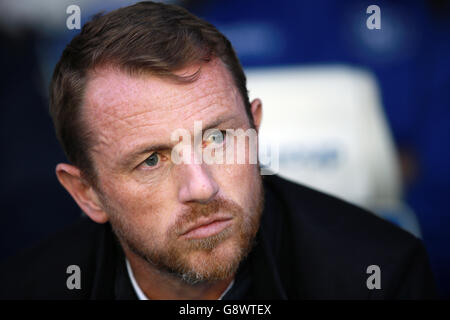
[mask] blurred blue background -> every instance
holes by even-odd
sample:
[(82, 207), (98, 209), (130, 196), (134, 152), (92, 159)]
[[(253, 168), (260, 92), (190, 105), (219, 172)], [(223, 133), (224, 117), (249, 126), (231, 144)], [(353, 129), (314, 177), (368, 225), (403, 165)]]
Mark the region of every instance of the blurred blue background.
[[(405, 201), (414, 211), (419, 221), (423, 240), (427, 249), (441, 296), (446, 298), (450, 297), (450, 159), (449, 139), (450, 135), (450, 2), (442, 0), (414, 1), (346, 1), (230, 0), (200, 1), (169, 1), (184, 6), (194, 13), (212, 23), (230, 39), (245, 68), (279, 66), (329, 64), (345, 64), (370, 69), (377, 78), (385, 114), (392, 133), (401, 169)], [(75, 203), (59, 184), (54, 173), (55, 164), (66, 160), (55, 138), (52, 124), (47, 111), (47, 89), (53, 68), (65, 46), (78, 31), (66, 28), (67, 5), (76, 4), (81, 8), (81, 23), (88, 21), (93, 14), (102, 10), (107, 11), (133, 2), (129, 1), (111, 1), (106, 4), (99, 1), (31, 1), (19, 0), (0, 3), (0, 36), (1, 42), (0, 61), (2, 73), (0, 90), (1, 112), (1, 201), (2, 219), (0, 237), (0, 260), (5, 259), (21, 249), (34, 244), (41, 239), (73, 221), (81, 213)], [(366, 26), (367, 6), (377, 4), (381, 10), (381, 30), (369, 30)]]

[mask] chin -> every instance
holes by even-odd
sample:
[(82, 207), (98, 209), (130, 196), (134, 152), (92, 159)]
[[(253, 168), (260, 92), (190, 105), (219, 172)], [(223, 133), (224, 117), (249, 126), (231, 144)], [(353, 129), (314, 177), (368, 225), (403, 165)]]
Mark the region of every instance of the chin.
[(240, 248), (237, 240), (233, 238), (229, 238), (210, 250), (200, 250), (191, 252), (187, 258), (188, 261), (193, 274), (196, 274), (199, 278), (203, 278), (204, 281), (223, 280), (229, 278), (236, 272), (242, 258), (242, 249)]

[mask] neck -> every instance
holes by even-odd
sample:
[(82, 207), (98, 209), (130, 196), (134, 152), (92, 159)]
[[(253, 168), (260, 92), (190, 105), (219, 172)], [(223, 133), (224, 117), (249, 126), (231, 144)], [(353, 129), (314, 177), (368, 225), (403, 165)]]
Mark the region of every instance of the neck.
[(146, 261), (129, 250), (125, 249), (125, 254), (129, 262), (137, 283), (146, 296), (152, 300), (217, 300), (232, 282), (233, 277), (223, 280), (203, 282), (193, 285), (188, 284), (178, 277), (174, 275), (163, 272), (157, 269)]

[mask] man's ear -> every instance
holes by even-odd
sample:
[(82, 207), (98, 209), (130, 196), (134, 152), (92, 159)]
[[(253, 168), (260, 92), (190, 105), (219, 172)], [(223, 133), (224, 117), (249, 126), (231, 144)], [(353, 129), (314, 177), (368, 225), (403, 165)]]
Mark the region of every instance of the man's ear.
[(258, 99), (254, 99), (251, 103), (251, 111), (253, 118), (256, 130), (259, 131), (260, 123), (261, 125), (262, 115), (262, 104), (261, 100), (257, 98)]
[(59, 181), (70, 194), (84, 212), (94, 221), (98, 223), (104, 223), (108, 221), (108, 216), (104, 211), (99, 200), (97, 193), (91, 185), (90, 185), (82, 178), (80, 170), (75, 166), (63, 163), (61, 163), (56, 166), (56, 174)]

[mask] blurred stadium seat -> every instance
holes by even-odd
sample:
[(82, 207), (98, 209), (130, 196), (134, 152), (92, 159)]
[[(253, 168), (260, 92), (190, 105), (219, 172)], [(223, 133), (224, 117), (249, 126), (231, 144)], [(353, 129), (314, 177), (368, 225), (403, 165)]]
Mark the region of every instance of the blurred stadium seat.
[(305, 184), (368, 209), (417, 236), (421, 236), (419, 224), (415, 215), (402, 199), (402, 188), (398, 163), (390, 131), (383, 113), (378, 87), (373, 75), (366, 70), (343, 65), (249, 69), (247, 73), (250, 98), (261, 98), (263, 103), (263, 119), (260, 134), (260, 151), (261, 159), (266, 159), (268, 147), (278, 145), (278, 157), (276, 166), (273, 161), (267, 165), (285, 178)]

